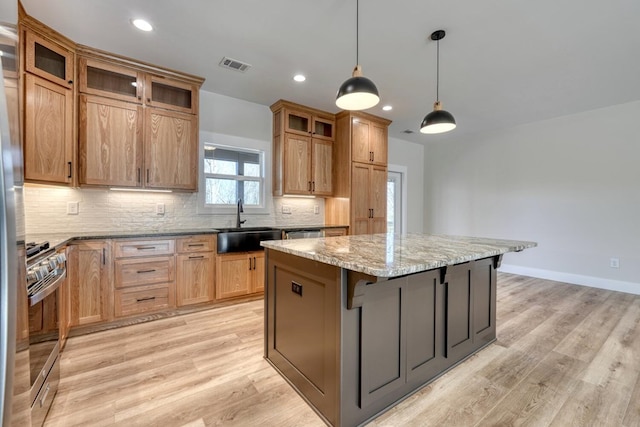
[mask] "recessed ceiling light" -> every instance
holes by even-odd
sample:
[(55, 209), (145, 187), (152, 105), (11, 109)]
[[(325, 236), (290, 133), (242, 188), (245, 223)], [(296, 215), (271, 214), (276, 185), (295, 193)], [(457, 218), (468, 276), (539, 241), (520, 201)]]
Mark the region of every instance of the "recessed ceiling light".
[(153, 28), (151, 24), (147, 21), (143, 19), (135, 19), (131, 21), (135, 27), (143, 31), (148, 32), (153, 30)]
[(293, 79), (297, 82), (303, 82), (307, 79), (306, 78), (305, 76), (301, 74), (298, 74), (293, 77)]
[(394, 108), (390, 105), (386, 105), (382, 107), (382, 110), (387, 111), (393, 110), (391, 109)]

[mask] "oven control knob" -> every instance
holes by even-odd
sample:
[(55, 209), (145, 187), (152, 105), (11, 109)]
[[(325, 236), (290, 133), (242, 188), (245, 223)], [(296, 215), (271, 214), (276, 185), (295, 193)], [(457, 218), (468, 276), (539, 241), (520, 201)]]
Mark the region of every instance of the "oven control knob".
[(66, 258), (66, 254), (63, 252), (59, 253), (57, 255), (58, 262), (61, 264), (63, 263), (67, 260)]
[(49, 269), (48, 266), (44, 265), (38, 269), (38, 275), (40, 280), (44, 279), (48, 274), (49, 273)]
[(48, 266), (50, 270), (52, 270), (56, 268), (57, 264), (58, 264), (57, 257), (53, 256), (48, 259)]
[(34, 269), (31, 269), (27, 271), (27, 282), (30, 283), (36, 282), (38, 279), (36, 272)]

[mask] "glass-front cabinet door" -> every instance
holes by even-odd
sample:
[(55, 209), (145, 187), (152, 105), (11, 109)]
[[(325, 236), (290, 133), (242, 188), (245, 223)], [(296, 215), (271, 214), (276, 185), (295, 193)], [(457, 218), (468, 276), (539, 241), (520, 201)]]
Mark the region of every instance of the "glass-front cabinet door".
[(26, 30), (26, 58), (25, 65), (26, 71), (68, 88), (71, 88), (73, 83), (73, 52), (29, 30)]
[(285, 110), (285, 131), (291, 133), (307, 136), (311, 133), (311, 128), (312, 118), (310, 114), (304, 112), (292, 110)]
[(79, 92), (95, 95), (103, 96), (130, 102), (141, 103), (142, 99), (143, 85), (143, 79), (140, 72), (130, 68), (107, 63), (89, 58), (81, 57), (79, 60)]
[(167, 78), (162, 76), (148, 74), (146, 77), (145, 88), (145, 101), (146, 105), (192, 114), (196, 113), (198, 106), (198, 87), (192, 84)]
[(334, 140), (335, 122), (334, 120), (323, 118), (317, 117), (313, 117), (312, 136), (315, 138), (319, 138), (329, 140)]

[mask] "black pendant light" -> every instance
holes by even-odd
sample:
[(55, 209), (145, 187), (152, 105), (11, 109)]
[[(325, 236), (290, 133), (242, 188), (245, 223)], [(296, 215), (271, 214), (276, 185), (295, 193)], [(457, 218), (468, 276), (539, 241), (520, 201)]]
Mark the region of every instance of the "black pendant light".
[(352, 77), (346, 80), (339, 88), (336, 99), (336, 105), (343, 110), (362, 110), (370, 108), (379, 103), (379, 96), (378, 91), (375, 85), (370, 79), (363, 77), (361, 67), (358, 62), (359, 58), (358, 55), (359, 45), (358, 35), (359, 29), (358, 23), (359, 13), (359, 0), (357, 0), (356, 21), (356, 66), (353, 71)]
[(452, 114), (442, 109), (442, 106), (439, 100), (439, 41), (445, 37), (445, 30), (437, 30), (431, 34), (430, 38), (437, 42), (437, 76), (436, 101), (434, 104), (434, 110), (425, 116), (421, 124), (420, 132), (426, 134), (432, 134), (448, 132), (456, 127), (456, 123)]

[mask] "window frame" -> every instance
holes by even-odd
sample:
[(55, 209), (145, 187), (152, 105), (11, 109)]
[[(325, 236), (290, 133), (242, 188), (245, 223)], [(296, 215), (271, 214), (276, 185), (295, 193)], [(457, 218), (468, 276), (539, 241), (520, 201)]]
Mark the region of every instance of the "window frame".
[[(225, 179), (230, 178), (230, 175), (204, 174), (205, 145), (210, 145), (231, 150), (258, 153), (261, 160), (260, 170), (261, 176), (259, 180), (254, 177), (247, 177), (241, 181), (258, 181), (262, 182), (261, 195), (262, 205), (244, 205), (244, 214), (269, 214), (272, 209), (272, 195), (271, 174), (267, 172), (267, 165), (271, 164), (271, 142), (201, 131), (200, 136), (198, 161), (199, 179), (199, 185), (197, 209), (197, 214), (216, 215), (228, 215), (236, 213), (236, 204), (222, 205), (224, 204), (212, 205), (206, 203), (206, 178), (212, 176)], [(237, 176), (232, 176), (231, 179), (238, 181)]]

